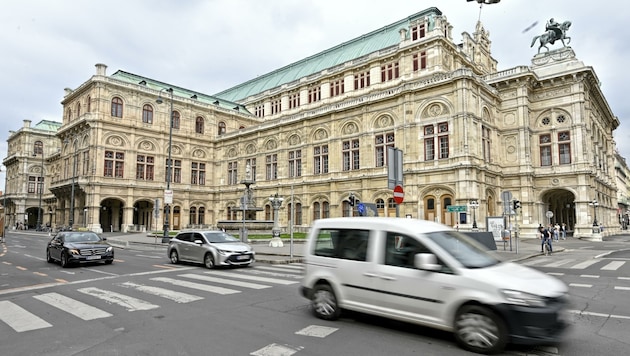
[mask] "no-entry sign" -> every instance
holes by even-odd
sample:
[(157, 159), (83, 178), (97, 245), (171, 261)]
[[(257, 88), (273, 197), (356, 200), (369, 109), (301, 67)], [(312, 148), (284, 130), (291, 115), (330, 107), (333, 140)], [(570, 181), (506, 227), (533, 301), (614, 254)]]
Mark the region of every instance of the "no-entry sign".
[(397, 203), (395, 204), (400, 204), (403, 202), (404, 198), (404, 191), (402, 186), (400, 185), (396, 185), (393, 192), (394, 200)]

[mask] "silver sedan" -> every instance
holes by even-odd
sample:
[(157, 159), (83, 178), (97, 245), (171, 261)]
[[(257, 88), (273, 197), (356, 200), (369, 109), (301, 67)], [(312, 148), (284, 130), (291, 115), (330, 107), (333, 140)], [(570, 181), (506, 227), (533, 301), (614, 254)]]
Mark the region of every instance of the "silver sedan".
[(255, 253), (250, 245), (242, 242), (230, 235), (222, 231), (208, 230), (193, 230), (189, 231), (182, 231), (170, 240), (167, 251), (170, 261), (174, 264), (181, 262), (203, 263), (207, 268), (213, 268), (217, 266), (247, 266), (251, 264), (255, 261)]

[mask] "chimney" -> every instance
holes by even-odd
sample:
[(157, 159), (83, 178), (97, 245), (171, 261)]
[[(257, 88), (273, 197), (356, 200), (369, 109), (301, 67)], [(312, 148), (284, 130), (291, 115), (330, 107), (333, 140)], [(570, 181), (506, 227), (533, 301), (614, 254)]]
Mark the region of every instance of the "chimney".
[(99, 63), (95, 65), (97, 70), (96, 71), (96, 75), (102, 76), (106, 76), (106, 73), (107, 65)]
[(31, 120), (25, 119), (24, 121), (23, 119), (24, 127), (25, 128), (30, 128), (31, 126)]

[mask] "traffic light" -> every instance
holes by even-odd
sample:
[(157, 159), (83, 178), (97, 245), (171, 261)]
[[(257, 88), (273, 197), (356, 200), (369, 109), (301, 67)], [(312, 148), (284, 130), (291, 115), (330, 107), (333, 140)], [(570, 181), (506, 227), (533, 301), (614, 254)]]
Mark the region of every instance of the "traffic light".
[(513, 209), (516, 210), (520, 208), (521, 208), (521, 202), (518, 200), (514, 200), (513, 203)]
[(349, 197), (349, 202), (350, 206), (355, 206), (355, 203), (356, 199), (354, 195), (355, 194), (350, 194)]

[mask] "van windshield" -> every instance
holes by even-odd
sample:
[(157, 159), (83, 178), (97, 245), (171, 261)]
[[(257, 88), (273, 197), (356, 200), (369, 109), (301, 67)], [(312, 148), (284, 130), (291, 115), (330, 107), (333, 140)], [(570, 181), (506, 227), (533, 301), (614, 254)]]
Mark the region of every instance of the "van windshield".
[(483, 246), (473, 239), (465, 235), (455, 231), (436, 231), (425, 235), (467, 268), (481, 268), (491, 266), (501, 262), (485, 250)]

